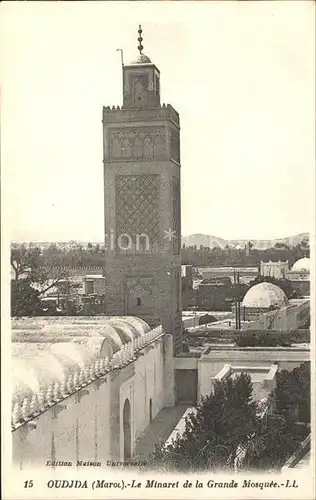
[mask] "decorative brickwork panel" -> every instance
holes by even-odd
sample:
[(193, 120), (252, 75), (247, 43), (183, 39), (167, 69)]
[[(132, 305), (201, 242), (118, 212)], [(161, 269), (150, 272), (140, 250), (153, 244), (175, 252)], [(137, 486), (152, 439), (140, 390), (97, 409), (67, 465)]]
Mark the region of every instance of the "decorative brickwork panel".
[(171, 143), (170, 147), (171, 151), (171, 158), (177, 162), (180, 163), (180, 140), (179, 131), (175, 129), (171, 128), (170, 135), (170, 139)]
[(148, 241), (150, 246), (160, 242), (160, 225), (159, 210), (160, 188), (160, 175), (125, 175), (123, 176), (116, 176), (115, 188), (116, 204), (116, 236), (127, 235), (132, 241), (133, 245), (141, 240), (140, 235), (146, 235), (146, 241)]
[(138, 86), (140, 86), (142, 90), (152, 90), (152, 88), (150, 88), (150, 83), (153, 84), (151, 83), (153, 82), (149, 82), (149, 73), (145, 74), (141, 73), (137, 74), (138, 73), (136, 73), (129, 74), (128, 82), (127, 85), (129, 86), (128, 91), (132, 90), (133, 89)]
[(125, 290), (126, 310), (126, 314), (135, 315), (142, 318), (146, 321), (148, 317), (151, 318), (154, 316), (155, 307), (154, 286), (152, 277), (148, 276), (137, 276), (133, 277), (125, 277)]
[(180, 253), (181, 238), (180, 229), (180, 180), (174, 177), (172, 179), (173, 205), (173, 209), (172, 226), (174, 238), (173, 239), (173, 255), (179, 255)]
[(132, 127), (117, 129), (119, 128), (109, 130), (109, 141), (110, 161), (120, 161), (141, 160), (145, 161), (156, 160), (162, 160), (166, 159), (166, 149), (165, 128), (162, 126), (158, 126), (154, 127)]
[(153, 90), (153, 82), (149, 80), (149, 75), (147, 74), (137, 75), (129, 75), (129, 87), (130, 97), (129, 101), (132, 107), (145, 107), (150, 104), (150, 94), (148, 91)]
[(140, 297), (142, 297), (146, 295), (152, 295), (153, 293), (153, 281), (151, 277), (143, 276), (139, 276), (135, 277), (127, 277), (126, 280), (126, 290), (128, 294), (136, 295)]

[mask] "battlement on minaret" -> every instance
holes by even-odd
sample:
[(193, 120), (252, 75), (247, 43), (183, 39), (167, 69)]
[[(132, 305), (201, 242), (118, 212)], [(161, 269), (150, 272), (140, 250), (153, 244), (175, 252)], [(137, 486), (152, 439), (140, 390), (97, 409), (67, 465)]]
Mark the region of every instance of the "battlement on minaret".
[(102, 123), (116, 123), (150, 121), (161, 121), (168, 120), (174, 123), (178, 127), (180, 127), (180, 120), (178, 112), (169, 104), (162, 104), (160, 107), (154, 108), (133, 109), (122, 106), (103, 107), (103, 116)]

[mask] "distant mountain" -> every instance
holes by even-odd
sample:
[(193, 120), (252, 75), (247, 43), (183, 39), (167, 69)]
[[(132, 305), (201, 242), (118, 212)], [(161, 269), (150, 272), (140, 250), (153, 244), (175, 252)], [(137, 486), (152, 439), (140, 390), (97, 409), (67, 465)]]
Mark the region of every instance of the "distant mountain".
[(196, 245), (198, 248), (201, 244), (203, 246), (212, 248), (217, 247), (224, 248), (227, 244), (231, 247), (241, 246), (239, 247), (243, 248), (250, 241), (254, 248), (261, 249), (263, 250), (272, 247), (278, 243), (280, 244), (284, 244), (290, 247), (296, 246), (303, 241), (309, 241), (309, 233), (301, 233), (294, 236), (269, 240), (240, 239), (232, 240), (227, 240), (217, 237), (211, 235), (197, 234), (182, 237), (182, 244), (185, 244), (187, 246), (192, 246)]
[[(304, 240), (309, 242), (309, 233), (300, 233), (300, 234), (288, 237), (276, 239), (268, 240), (240, 239), (228, 240), (211, 235), (199, 234), (194, 234), (182, 237), (182, 244), (188, 246), (192, 246), (196, 245), (197, 247), (201, 246), (213, 248), (215, 247), (224, 248), (227, 244), (231, 247), (239, 247), (243, 248), (250, 241), (255, 249), (265, 249), (273, 247), (276, 243), (284, 244), (290, 247), (296, 246)], [(60, 248), (69, 248), (78, 244), (81, 244), (85, 249), (89, 243), (88, 241), (76, 241), (72, 240), (63, 242), (60, 241), (56, 242), (51, 242), (45, 241), (41, 242), (37, 241), (32, 243), (43, 249), (46, 248), (53, 243)], [(100, 241), (90, 241), (94, 245), (99, 244), (100, 246), (104, 246), (104, 242)]]

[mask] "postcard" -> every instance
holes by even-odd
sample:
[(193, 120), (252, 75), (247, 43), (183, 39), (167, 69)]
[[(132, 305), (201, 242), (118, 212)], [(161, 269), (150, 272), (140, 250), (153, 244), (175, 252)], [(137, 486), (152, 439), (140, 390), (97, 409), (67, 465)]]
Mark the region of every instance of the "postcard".
[(314, 283), (315, 57), (315, 2), (301, 0), (267, 2), (165, 1), (141, 2), (1, 2), (2, 297), (2, 429), (3, 499), (183, 499), (187, 498), (280, 499), (315, 499), (314, 447)]

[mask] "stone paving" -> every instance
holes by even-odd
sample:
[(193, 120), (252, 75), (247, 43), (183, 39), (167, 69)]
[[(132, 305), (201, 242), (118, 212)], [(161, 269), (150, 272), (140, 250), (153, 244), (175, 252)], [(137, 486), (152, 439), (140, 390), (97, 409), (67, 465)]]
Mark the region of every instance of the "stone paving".
[(173, 407), (167, 407), (162, 410), (149, 425), (144, 432), (138, 439), (136, 443), (134, 460), (146, 460), (154, 450), (156, 443), (165, 442), (188, 407), (193, 406), (184, 404)]

